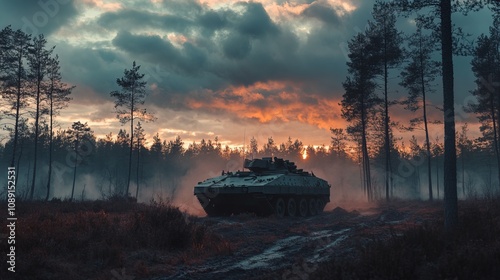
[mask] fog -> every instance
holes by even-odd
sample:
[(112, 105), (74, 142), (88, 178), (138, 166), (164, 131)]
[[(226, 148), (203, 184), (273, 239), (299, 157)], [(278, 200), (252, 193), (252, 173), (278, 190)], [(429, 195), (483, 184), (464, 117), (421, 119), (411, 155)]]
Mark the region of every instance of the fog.
[[(159, 150), (143, 147), (137, 164), (136, 150), (134, 151), (129, 196), (135, 197), (137, 186), (136, 181), (139, 180), (138, 202), (147, 203), (158, 201), (170, 202), (189, 214), (201, 216), (205, 214), (193, 191), (198, 182), (220, 175), (222, 171), (232, 171), (243, 170), (243, 160), (242, 151), (237, 149), (222, 148), (216, 139), (192, 144), (189, 148), (183, 149), (181, 141), (176, 145), (174, 141), (164, 142)], [(304, 147), (298, 139), (295, 143), (290, 142), (275, 146), (272, 153), (267, 153), (265, 146), (253, 153), (246, 153), (246, 158), (258, 158), (268, 156), (278, 156), (295, 162), (298, 168), (314, 173), (318, 177), (325, 179), (331, 185), (330, 202), (326, 207), (327, 211), (339, 206), (348, 209), (370, 206), (364, 191), (360, 166), (355, 156), (345, 153), (332, 153), (325, 149), (315, 149)], [(103, 139), (91, 142), (89, 152), (77, 160), (75, 186), (73, 197), (74, 201), (105, 199), (115, 196), (124, 196), (128, 174), (128, 148), (117, 141)], [(457, 167), (458, 173), (458, 197), (462, 199), (493, 195), (498, 193), (497, 167), (493, 155), (486, 150), (476, 150), (467, 154), (459, 155)], [(391, 197), (405, 199), (418, 199), (425, 200), (429, 199), (428, 188), (427, 159), (423, 152), (412, 155), (405, 155), (395, 152), (391, 161), (392, 171)], [(72, 151), (65, 148), (63, 143), (55, 149), (52, 167), (51, 187), (49, 199), (57, 199), (66, 200), (71, 198), (75, 165), (71, 160)], [(20, 199), (28, 199), (32, 180), (32, 146), (24, 144), (17, 171), (16, 196)], [(375, 199), (385, 199), (385, 174), (383, 156), (375, 154), (371, 160), (372, 186)], [(46, 198), (48, 175), (48, 167), (47, 150), (41, 149), (34, 191), (34, 198), (42, 200)], [(443, 199), (443, 157), (438, 154), (431, 158), (432, 179), (434, 199)], [(9, 142), (3, 149), (3, 159), (9, 157)], [(7, 170), (7, 160), (2, 160), (2, 169)], [(0, 179), (6, 182), (6, 173), (1, 173)], [(309, 152), (307, 158), (303, 158), (304, 148)], [(7, 195), (4, 190), (1, 195)]]

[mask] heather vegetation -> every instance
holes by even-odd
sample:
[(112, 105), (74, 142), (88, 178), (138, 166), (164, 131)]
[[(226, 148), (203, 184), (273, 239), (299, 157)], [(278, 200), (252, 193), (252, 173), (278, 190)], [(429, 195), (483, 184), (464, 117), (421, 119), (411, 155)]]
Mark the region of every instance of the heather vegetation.
[[(67, 279), (70, 275), (75, 279), (109, 279), (111, 270), (122, 267), (134, 267), (133, 274), (145, 276), (159, 271), (151, 271), (155, 263), (168, 262), (177, 262), (185, 260), (195, 261), (196, 259), (221, 254), (231, 253), (230, 245), (204, 225), (191, 221), (192, 217), (184, 213), (164, 200), (158, 199), (147, 204), (139, 204), (120, 197), (113, 197), (107, 200), (100, 200), (89, 202), (72, 202), (53, 199), (49, 202), (18, 202), (18, 219), (23, 222), (18, 223), (16, 240), (18, 261), (16, 273), (26, 279)], [(2, 268), (0, 275), (1, 279), (10, 279), (10, 272)], [(7, 251), (7, 242), (2, 242), (0, 247), (3, 252)], [(2, 262), (8, 261), (6, 255), (2, 254)], [(2, 219), (7, 218), (2, 214)]]
[[(497, 236), (500, 231), (500, 210), (498, 197), (486, 199), (472, 199), (459, 202), (459, 219), (458, 230), (451, 236), (443, 230), (443, 215), (422, 215), (423, 223), (411, 226), (402, 233), (392, 229), (390, 236), (382, 236), (376, 232), (367, 235), (369, 242), (360, 242), (353, 248), (353, 252), (348, 256), (337, 257), (330, 261), (324, 263), (311, 275), (311, 279), (496, 279), (500, 270), (499, 266), (500, 260), (499, 250), (500, 246)], [(391, 204), (380, 205), (382, 209), (386, 208), (401, 209), (402, 201)], [(424, 206), (432, 209), (438, 205), (434, 204)], [(415, 204), (411, 207), (420, 207)]]

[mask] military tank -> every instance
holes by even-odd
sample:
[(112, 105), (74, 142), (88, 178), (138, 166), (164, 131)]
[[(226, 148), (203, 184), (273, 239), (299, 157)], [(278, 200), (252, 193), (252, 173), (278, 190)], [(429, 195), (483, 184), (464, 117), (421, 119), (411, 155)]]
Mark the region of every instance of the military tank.
[(288, 216), (312, 216), (323, 212), (325, 206), (330, 200), (330, 186), (327, 181), (317, 177), (312, 173), (298, 169), (294, 162), (275, 157), (265, 157), (260, 159), (244, 160), (244, 171), (230, 172), (222, 172), (221, 176), (210, 178), (198, 183), (194, 188), (194, 193), (208, 216), (227, 216), (247, 212), (255, 213), (260, 216), (266, 216), (274, 214), (279, 217)]

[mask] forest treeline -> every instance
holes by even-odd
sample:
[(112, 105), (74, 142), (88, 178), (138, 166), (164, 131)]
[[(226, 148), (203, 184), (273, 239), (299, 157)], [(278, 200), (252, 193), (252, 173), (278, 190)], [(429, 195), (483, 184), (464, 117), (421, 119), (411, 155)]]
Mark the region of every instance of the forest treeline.
[[(70, 105), (73, 87), (63, 82), (55, 47), (49, 47), (43, 35), (33, 36), (7, 26), (0, 31), (0, 79), (2, 126), (9, 133), (0, 146), (1, 168), (16, 167), (16, 183), (18, 195), (25, 199), (80, 198), (95, 198), (126, 195), (138, 197), (161, 191), (174, 198), (182, 187), (218, 174), (223, 170), (242, 169), (243, 158), (270, 156), (284, 157), (328, 180), (333, 185), (332, 197), (347, 199), (357, 196), (365, 196), (371, 199), (397, 197), (443, 198), (444, 177), (450, 174), (445, 167), (445, 147), (443, 140), (430, 135), (428, 126), (443, 126), (442, 122), (428, 118), (430, 108), (436, 108), (429, 101), (429, 95), (439, 92), (435, 82), (443, 73), (442, 61), (434, 59), (442, 48), (442, 35), (434, 17), (413, 15), (421, 7), (410, 1), (388, 2), (379, 1), (374, 4), (373, 15), (365, 30), (357, 34), (349, 43), (348, 76), (343, 84), (342, 117), (349, 122), (348, 128), (332, 128), (329, 146), (312, 146), (290, 137), (286, 142), (277, 144), (271, 135), (260, 144), (253, 137), (245, 148), (223, 147), (219, 138), (205, 139), (185, 145), (182, 138), (163, 139), (157, 134), (146, 140), (143, 126), (156, 117), (146, 112), (146, 83), (138, 65), (124, 71), (123, 77), (117, 79), (117, 90), (109, 94), (114, 99), (118, 122), (129, 125), (127, 129), (111, 132), (103, 138), (97, 138), (89, 124), (76, 121), (68, 128), (58, 128), (56, 121), (62, 109)], [(495, 81), (500, 75), (500, 13), (497, 5), (492, 6), (493, 22), (489, 34), (480, 35), (472, 47), (454, 43), (454, 52), (473, 56), (471, 68), (476, 78), (476, 88), (469, 89), (477, 102), (465, 105), (466, 110), (477, 115), (481, 125), (482, 136), (476, 139), (469, 139), (467, 124), (454, 134), (453, 151), (456, 156), (458, 194), (463, 197), (497, 193), (500, 181), (499, 131), (500, 113), (500, 88)], [(403, 106), (418, 116), (404, 124), (393, 122), (390, 117), (393, 106)], [(416, 27), (415, 34), (404, 34), (395, 27), (398, 16), (414, 16)], [(394, 129), (404, 129), (415, 133), (408, 143), (394, 137)], [(395, 79), (407, 93), (405, 97), (391, 98)], [(464, 4), (463, 9), (478, 9), (474, 5), (468, 6)], [(437, 106), (446, 112), (446, 107)], [(416, 140), (424, 137), (422, 143)]]

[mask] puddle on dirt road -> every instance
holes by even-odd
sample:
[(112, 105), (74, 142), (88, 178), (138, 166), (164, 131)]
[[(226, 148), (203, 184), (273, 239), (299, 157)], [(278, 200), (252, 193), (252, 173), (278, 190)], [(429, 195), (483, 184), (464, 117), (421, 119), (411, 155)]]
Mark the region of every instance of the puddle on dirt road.
[(297, 252), (307, 245), (312, 243), (315, 249), (312, 253), (312, 256), (301, 256), (311, 262), (318, 262), (326, 260), (330, 257), (334, 247), (348, 237), (347, 232), (351, 230), (348, 228), (333, 232), (329, 230), (318, 231), (312, 233), (308, 236), (292, 236), (276, 241), (272, 246), (261, 253), (243, 260), (228, 268), (227, 271), (234, 269), (238, 269), (249, 270), (259, 268), (275, 268), (289, 264), (289, 262)]
[(334, 253), (334, 247), (340, 244), (343, 240), (347, 239), (349, 235), (347, 234), (351, 229), (347, 227), (346, 229), (340, 230), (332, 233), (323, 231), (325, 233), (314, 238), (318, 243), (314, 252), (312, 256), (305, 259), (311, 263), (317, 263), (325, 261), (331, 258)]
[(267, 249), (262, 253), (251, 257), (236, 264), (232, 266), (229, 270), (239, 268), (246, 270), (268, 267), (270, 263), (274, 260), (279, 259), (285, 256), (285, 254), (290, 253), (293, 251), (297, 251), (301, 248), (297, 248), (297, 243), (301, 243), (302, 236), (292, 236), (278, 241), (271, 247)]

